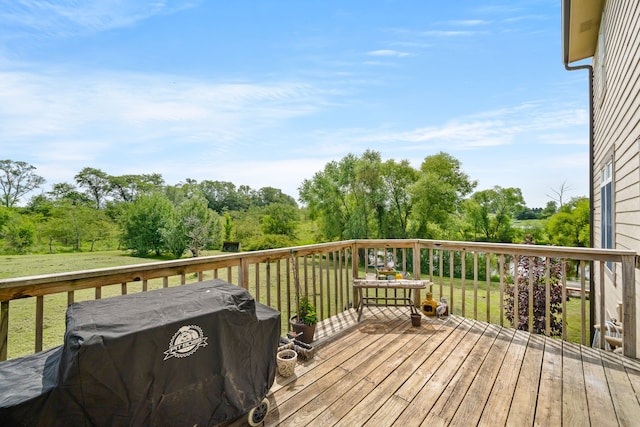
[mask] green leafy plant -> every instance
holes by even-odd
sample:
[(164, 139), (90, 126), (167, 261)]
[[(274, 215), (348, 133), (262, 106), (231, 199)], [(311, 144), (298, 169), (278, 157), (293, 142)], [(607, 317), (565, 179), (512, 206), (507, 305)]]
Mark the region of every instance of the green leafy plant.
[(303, 296), (300, 300), (298, 305), (298, 309), (297, 316), (298, 321), (310, 326), (316, 324), (318, 319), (317, 318), (315, 307), (309, 300), (307, 296)]

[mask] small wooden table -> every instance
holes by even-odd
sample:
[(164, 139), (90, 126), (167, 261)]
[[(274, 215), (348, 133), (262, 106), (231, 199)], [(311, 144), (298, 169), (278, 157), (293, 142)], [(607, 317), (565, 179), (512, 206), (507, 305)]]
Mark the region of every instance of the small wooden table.
[[(430, 280), (410, 280), (406, 279), (388, 280), (379, 280), (367, 278), (368, 279), (353, 279), (353, 286), (358, 292), (359, 303), (357, 308), (358, 312), (358, 322), (360, 322), (364, 306), (405, 306), (409, 307), (412, 313), (418, 313), (412, 295), (414, 290), (425, 289), (427, 285), (431, 285)], [(402, 296), (388, 296), (385, 291), (385, 296), (369, 296), (365, 291), (370, 289), (399, 290), (408, 291)]]

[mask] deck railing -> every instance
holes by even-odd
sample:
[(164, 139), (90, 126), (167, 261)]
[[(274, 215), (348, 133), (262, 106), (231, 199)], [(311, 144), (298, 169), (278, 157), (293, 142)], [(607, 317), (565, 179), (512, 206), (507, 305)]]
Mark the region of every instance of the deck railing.
[[(613, 297), (606, 294), (605, 279), (622, 288), (623, 351), (626, 356), (636, 357), (636, 312), (635, 275), (637, 253), (630, 251), (509, 244), (501, 244), (411, 239), (407, 240), (353, 240), (288, 248), (229, 254), (110, 268), (0, 280), (0, 361), (59, 345), (64, 334), (64, 313), (67, 305), (80, 300), (106, 297), (189, 283), (217, 277), (246, 288), (258, 301), (282, 311), (283, 332), (288, 329), (287, 320), (295, 313), (296, 295), (307, 295), (316, 306), (319, 318), (325, 319), (356, 306), (358, 302), (352, 284), (353, 277), (362, 277), (378, 265), (392, 262), (395, 268), (416, 278), (431, 279), (433, 297), (447, 299), (451, 313), (508, 326), (519, 323), (520, 286), (512, 287), (517, 264), (529, 265), (525, 287), (531, 295), (541, 274), (545, 289), (544, 302), (546, 313), (551, 311), (552, 263), (559, 263), (561, 270), (562, 302), (560, 320), (562, 327), (560, 338), (590, 345), (594, 323), (604, 324)], [(528, 299), (528, 329), (533, 329), (533, 299)], [(551, 316), (546, 316), (543, 333), (551, 334)], [(515, 302), (510, 309), (505, 303), (510, 288)], [(533, 265), (543, 265), (542, 273), (534, 273)], [(300, 289), (296, 292), (295, 270), (299, 279)], [(604, 348), (604, 335), (598, 345)], [(416, 305), (422, 296), (416, 295)], [(514, 320), (507, 320), (510, 312)], [(569, 294), (575, 296), (567, 302)]]

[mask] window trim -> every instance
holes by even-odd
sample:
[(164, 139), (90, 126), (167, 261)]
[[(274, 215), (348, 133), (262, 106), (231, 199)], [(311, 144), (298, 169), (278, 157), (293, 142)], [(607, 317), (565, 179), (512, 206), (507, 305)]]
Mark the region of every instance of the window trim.
[[(615, 209), (614, 166), (613, 155), (607, 157), (600, 169), (600, 247), (603, 249), (615, 249)], [(604, 263), (611, 272), (613, 269), (613, 262)]]

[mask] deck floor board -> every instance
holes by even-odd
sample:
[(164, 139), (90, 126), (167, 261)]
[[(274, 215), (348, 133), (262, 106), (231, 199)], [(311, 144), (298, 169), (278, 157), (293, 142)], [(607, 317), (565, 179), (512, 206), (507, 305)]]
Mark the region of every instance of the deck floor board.
[[(358, 322), (353, 309), (318, 325), (318, 338), (314, 343), (316, 355), (312, 360), (298, 363), (294, 376), (286, 378), (278, 376), (268, 396), (271, 407), (265, 426), (434, 426), (576, 425), (619, 426), (634, 425), (640, 418), (640, 361), (625, 358), (620, 355), (456, 316), (443, 320), (424, 318), (420, 327), (412, 327), (407, 310), (377, 307), (365, 310), (362, 321)], [(244, 416), (226, 426), (246, 426), (247, 422)]]

